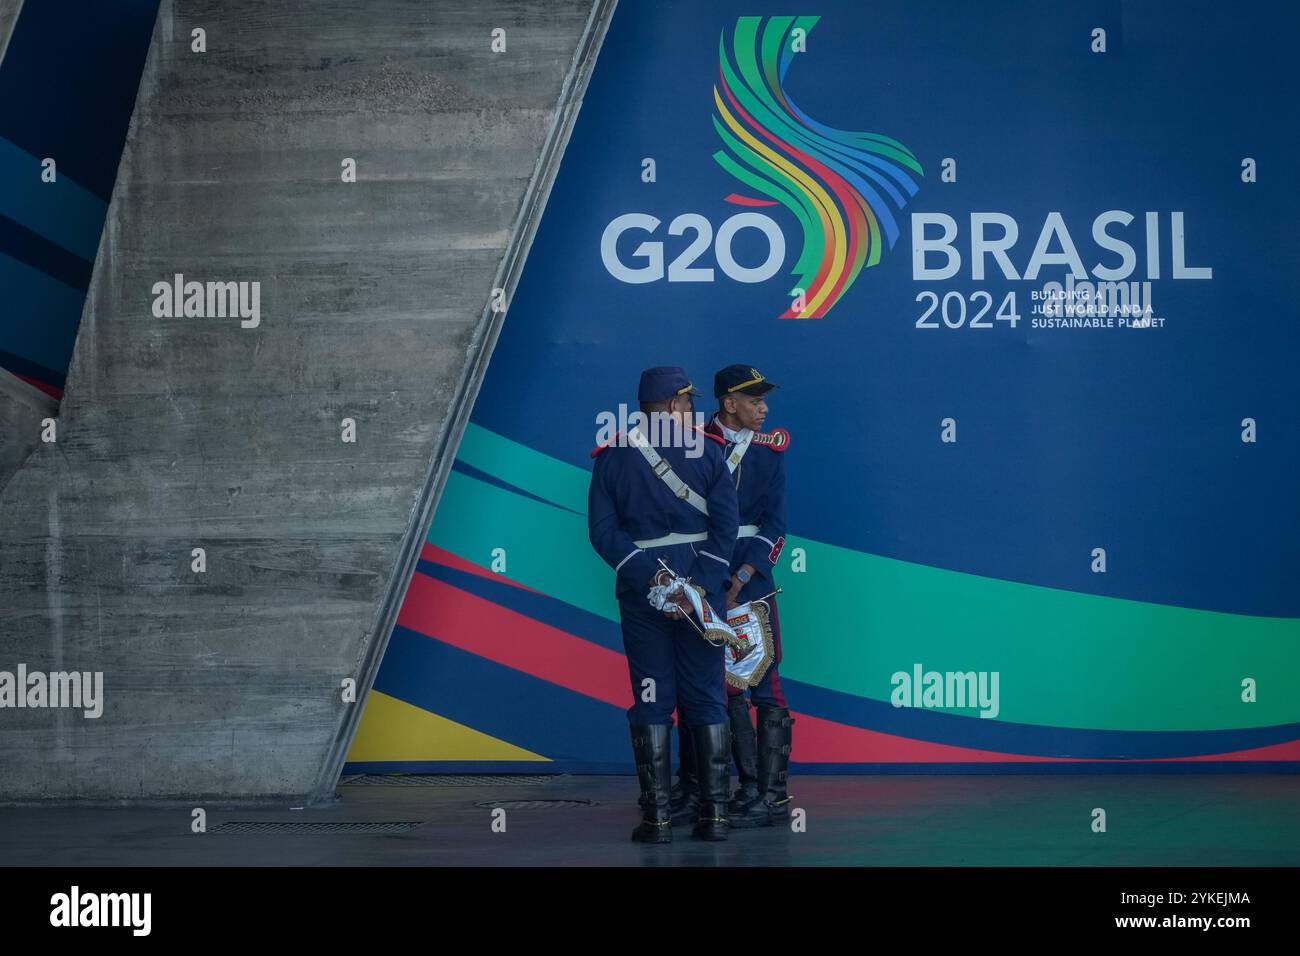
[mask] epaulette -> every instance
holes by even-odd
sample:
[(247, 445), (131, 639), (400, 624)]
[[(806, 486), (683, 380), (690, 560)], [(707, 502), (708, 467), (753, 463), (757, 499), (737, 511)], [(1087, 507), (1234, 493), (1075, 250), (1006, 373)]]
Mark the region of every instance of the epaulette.
[(788, 448), (791, 440), (789, 431), (781, 427), (767, 433), (756, 433), (752, 440), (754, 444), (762, 445), (775, 452), (785, 452)]
[(599, 445), (590, 453), (590, 457), (594, 459), (603, 451), (610, 447), (613, 447), (617, 445), (622, 434), (621, 432), (616, 432), (606, 443)]

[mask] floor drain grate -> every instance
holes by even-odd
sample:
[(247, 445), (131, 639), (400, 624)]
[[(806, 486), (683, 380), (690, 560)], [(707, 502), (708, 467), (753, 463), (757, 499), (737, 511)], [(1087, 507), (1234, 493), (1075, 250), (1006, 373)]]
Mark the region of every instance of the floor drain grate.
[(588, 800), (557, 799), (553, 800), (520, 800), (486, 801), (479, 802), (474, 805), (480, 808), (530, 810), (580, 808), (587, 808), (595, 806), (594, 801)]
[(340, 779), (340, 785), (353, 786), (408, 787), (461, 787), (484, 786), (536, 786), (552, 782), (560, 778), (560, 774), (538, 775), (464, 775), (442, 774), (366, 774)]
[(408, 832), (424, 824), (420, 822), (279, 822), (257, 821), (231, 821), (222, 823), (210, 830), (211, 833), (395, 833)]

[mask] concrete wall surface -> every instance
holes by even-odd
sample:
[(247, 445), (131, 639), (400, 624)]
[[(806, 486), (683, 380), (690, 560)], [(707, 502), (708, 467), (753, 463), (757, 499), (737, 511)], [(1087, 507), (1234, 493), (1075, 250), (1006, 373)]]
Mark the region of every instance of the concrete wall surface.
[[(607, 5), (589, 0), (163, 0), (96, 264), (53, 444), (39, 445), (0, 493), (0, 671), (103, 673), (102, 717), (69, 707), (0, 708), (0, 801), (61, 800), (323, 799), (331, 794), (359, 704), (342, 701), (341, 682), (354, 678), (360, 699), (376, 666), (411, 549), (422, 537), (438, 475), (455, 452), (455, 427), (494, 338), (489, 298), (528, 239), (528, 204), (546, 184), (547, 154), (581, 97), (575, 86)], [(186, 282), (258, 283), (258, 320), (227, 315), (163, 315), (154, 286), (181, 273)], [(506, 53), (490, 49), (495, 28), (506, 30)], [(356, 159), (356, 183), (342, 181), (343, 160)], [(190, 49), (195, 28), (206, 31), (206, 53)], [(355, 442), (343, 442), (343, 419), (355, 421)]]

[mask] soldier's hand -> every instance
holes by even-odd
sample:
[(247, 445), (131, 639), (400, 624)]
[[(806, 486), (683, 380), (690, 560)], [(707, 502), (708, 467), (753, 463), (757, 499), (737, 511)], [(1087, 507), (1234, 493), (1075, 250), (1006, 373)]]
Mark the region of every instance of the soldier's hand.
[(665, 612), (670, 619), (675, 620), (680, 620), (693, 609), (689, 601), (684, 593), (680, 593), (671, 599), (676, 603), (678, 610)]
[(731, 586), (726, 595), (728, 609), (737, 606), (737, 598), (744, 585), (734, 574), (731, 580)]

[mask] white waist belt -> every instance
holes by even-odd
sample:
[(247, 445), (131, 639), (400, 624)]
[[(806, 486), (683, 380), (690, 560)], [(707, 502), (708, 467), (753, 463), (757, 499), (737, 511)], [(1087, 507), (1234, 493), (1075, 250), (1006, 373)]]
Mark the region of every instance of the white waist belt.
[[(710, 534), (702, 532), (700, 533), (672, 533), (658, 538), (634, 541), (635, 546), (642, 549), (659, 547), (677, 544), (698, 542), (708, 540)], [(744, 538), (757, 536), (760, 529), (757, 525), (744, 525), (739, 527), (737, 537)]]
[(684, 543), (706, 541), (709, 537), (708, 533), (703, 532), (699, 533), (671, 533), (655, 539), (633, 541), (638, 548), (645, 549)]

